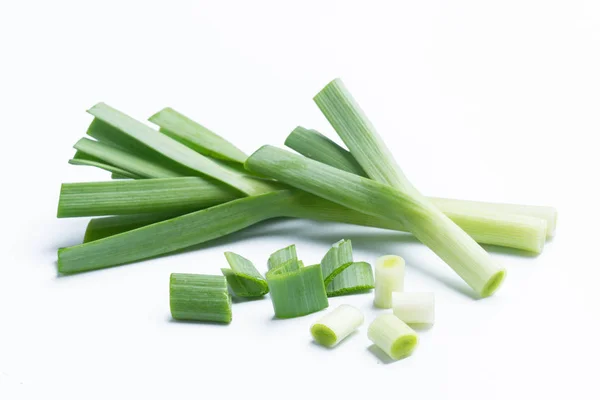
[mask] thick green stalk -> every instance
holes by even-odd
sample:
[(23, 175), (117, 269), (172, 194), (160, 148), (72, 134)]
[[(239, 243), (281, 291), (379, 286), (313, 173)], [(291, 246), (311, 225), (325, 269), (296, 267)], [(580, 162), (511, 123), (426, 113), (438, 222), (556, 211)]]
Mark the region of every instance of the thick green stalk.
[[(445, 215), (451, 213), (458, 216), (461, 221), (467, 221), (471, 216), (476, 219), (493, 215), (510, 221), (512, 215), (520, 215), (535, 218), (540, 218), (546, 221), (547, 227), (546, 234), (548, 238), (554, 237), (557, 215), (556, 209), (552, 207), (496, 203), (428, 197)], [(354, 158), (351, 153), (336, 143), (315, 130), (310, 130), (298, 126), (288, 137), (285, 142), (286, 146), (311, 159), (324, 163), (342, 170), (366, 177), (366, 173)], [(452, 218), (461, 228), (465, 229), (456, 219)]]
[[(414, 235), (434, 251), (482, 296), (491, 295), (499, 286), (504, 278), (505, 272), (476, 242), (440, 211), (410, 183), (370, 121), (340, 80), (336, 78), (315, 96), (314, 100), (346, 145), (354, 157), (371, 179), (395, 189), (404, 199), (403, 203), (410, 203), (410, 209), (414, 210), (416, 215), (422, 215), (423, 220), (420, 222), (410, 217), (411, 213), (407, 212), (404, 218)], [(388, 212), (395, 213), (395, 208), (388, 208)], [(405, 211), (401, 207), (397, 212)]]
[(242, 164), (248, 156), (232, 144), (223, 138), (203, 126), (171, 108), (167, 107), (150, 117), (149, 120), (160, 127), (160, 131), (190, 148), (198, 152), (211, 157)]
[[(466, 220), (462, 220), (460, 215), (454, 215), (449, 212), (449, 217), (462, 227), (472, 237), (480, 243), (504, 246), (539, 253), (543, 248), (545, 232), (544, 227), (545, 223), (541, 219), (516, 215), (500, 215), (477, 217), (471, 216)], [(365, 214), (304, 192), (296, 191), (287, 208), (280, 210), (282, 217), (291, 217), (345, 223), (401, 231), (407, 230), (402, 222)], [(160, 218), (146, 218), (137, 219), (134, 214), (133, 220), (119, 217), (92, 219), (86, 232), (86, 237), (97, 239), (143, 226), (160, 221)], [(185, 195), (188, 203), (203, 201), (204, 196), (191, 180), (189, 190)], [(157, 197), (146, 204), (146, 212), (155, 212), (168, 209)], [(123, 213), (126, 207), (115, 203), (111, 204), (104, 202), (104, 215)], [(84, 200), (72, 193), (73, 198), (67, 203), (61, 200), (63, 212), (73, 214), (80, 211), (72, 211), (68, 209), (71, 205)], [(216, 182), (214, 188), (206, 187), (214, 181), (203, 181), (201, 187), (208, 191), (217, 191), (224, 186)], [(87, 187), (87, 197), (95, 197), (92, 191), (96, 186)], [(118, 187), (126, 187), (134, 182), (133, 181), (118, 182)], [(176, 213), (169, 213), (162, 218), (166, 219), (174, 217)], [(110, 230), (103, 227), (110, 222)], [(85, 203), (80, 207), (88, 207)], [(137, 212), (133, 206), (132, 212)]]
[(124, 215), (91, 219), (87, 226), (84, 236), (83, 243), (86, 243), (112, 236), (146, 226), (171, 219), (179, 216), (183, 214), (159, 213)]
[(101, 239), (71, 247), (58, 250), (58, 271), (63, 274), (87, 271), (137, 261), (172, 252), (227, 235), (259, 222), (279, 215), (293, 196), (293, 191), (284, 190), (240, 199), (220, 205)]
[(481, 296), (489, 296), (496, 290), (504, 278), (505, 272), (479, 245), (453, 222), (434, 207), (423, 201), (412, 193), (406, 193), (384, 184), (333, 168), (301, 156), (270, 146), (263, 146), (246, 161), (246, 168), (272, 177), (282, 182), (363, 213), (400, 222), (414, 234), (418, 239), (429, 247), (449, 265)]
[(220, 185), (201, 177), (182, 177), (163, 179), (148, 179), (125, 181), (91, 182), (81, 183), (64, 183), (61, 187), (58, 209), (58, 218), (109, 215), (119, 215), (168, 212), (173, 214), (191, 212), (230, 201), (239, 197), (237, 192), (225, 185)]
[(129, 171), (123, 169), (107, 163), (90, 155), (84, 153), (80, 151), (77, 151), (73, 158), (68, 161), (71, 165), (85, 166), (89, 166), (99, 168), (107, 171), (124, 177), (136, 179), (138, 176), (129, 172)]

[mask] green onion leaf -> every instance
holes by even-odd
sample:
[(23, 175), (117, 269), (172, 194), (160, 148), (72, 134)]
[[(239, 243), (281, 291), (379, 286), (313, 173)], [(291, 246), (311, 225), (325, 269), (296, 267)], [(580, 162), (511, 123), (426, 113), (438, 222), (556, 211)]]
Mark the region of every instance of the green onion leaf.
[(172, 273), (170, 277), (170, 309), (173, 318), (179, 320), (188, 320), (222, 322), (228, 323), (232, 320), (231, 303), (231, 299), (227, 289), (227, 280), (222, 276), (191, 274)]
[(292, 258), (286, 262), (268, 271), (266, 277), (276, 318), (293, 318), (309, 314), (323, 309), (329, 306), (320, 265), (315, 265), (304, 267), (302, 262)]
[(278, 209), (285, 206), (293, 197), (293, 191), (284, 190), (257, 196), (247, 197), (150, 225), (101, 239), (70, 247), (58, 249), (58, 271), (63, 274), (81, 272), (123, 264), (149, 258), (182, 249), (217, 238), (279, 215)]
[(120, 139), (114, 135), (107, 139), (117, 143), (122, 143), (129, 148), (135, 142), (137, 149), (145, 154), (150, 150), (192, 171), (197, 175), (208, 176), (225, 183), (248, 195), (260, 194), (273, 189), (267, 185), (260, 185), (258, 181), (247, 178), (242, 175), (234, 173), (222, 167), (211, 159), (189, 148), (185, 145), (154, 129), (103, 103), (99, 103), (87, 111), (97, 119), (109, 125), (121, 134)]
[(267, 283), (261, 274), (257, 271), (252, 262), (237, 254), (230, 252), (225, 252), (225, 256), (231, 268), (222, 268), (221, 270), (226, 278), (229, 285), (234, 294), (239, 297), (250, 298), (263, 296), (269, 291)]
[(101, 160), (106, 164), (113, 165), (132, 174), (146, 178), (165, 178), (182, 176), (181, 174), (159, 164), (154, 163), (136, 155), (132, 154), (113, 144), (102, 142), (94, 141), (87, 138), (81, 138), (74, 146), (75, 149)]
[(149, 120), (160, 127), (160, 131), (172, 138), (184, 144), (188, 147), (207, 156), (243, 164), (247, 156), (242, 151), (226, 140), (203, 126), (171, 108), (167, 107), (150, 117)]
[(87, 226), (84, 237), (84, 243), (93, 241), (122, 233), (180, 216), (180, 214), (160, 213), (151, 213), (149, 214), (143, 214), (123, 215), (108, 217), (91, 219)]
[(183, 214), (230, 201), (239, 197), (237, 192), (225, 185), (218, 182), (199, 177), (179, 177), (181, 178), (132, 180), (118, 181), (73, 183), (64, 183), (61, 187), (58, 209), (58, 217), (72, 217), (114, 215), (152, 213), (160, 213)]
[(113, 174), (117, 174), (125, 177), (135, 179), (139, 178), (139, 176), (131, 173), (128, 171), (105, 162), (97, 158), (79, 151), (77, 151), (73, 158), (68, 161), (70, 165), (89, 166), (99, 168), (107, 171)]

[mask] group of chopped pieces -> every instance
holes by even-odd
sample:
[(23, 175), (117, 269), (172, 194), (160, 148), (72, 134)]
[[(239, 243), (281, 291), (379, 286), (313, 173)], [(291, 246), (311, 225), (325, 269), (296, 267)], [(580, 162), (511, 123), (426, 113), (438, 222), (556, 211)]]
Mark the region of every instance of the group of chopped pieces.
[[(232, 316), (230, 291), (235, 297), (250, 298), (262, 297), (269, 292), (276, 318), (293, 318), (317, 312), (328, 307), (328, 297), (369, 291), (375, 289), (374, 306), (383, 309), (393, 308), (393, 314), (380, 315), (369, 326), (367, 337), (393, 359), (402, 358), (410, 354), (418, 342), (417, 334), (408, 324), (432, 325), (434, 321), (434, 297), (432, 293), (404, 293), (404, 260), (398, 256), (390, 255), (377, 258), (374, 280), (371, 265), (365, 262), (353, 262), (351, 240), (341, 240), (333, 245), (323, 258), (320, 264), (305, 266), (297, 256), (295, 244), (274, 252), (268, 259), (268, 270), (264, 279), (250, 260), (231, 252), (224, 253), (231, 268), (222, 268), (223, 276), (173, 273), (170, 278), (170, 306), (173, 319), (220, 322), (230, 323)], [(313, 324), (310, 331), (316, 342), (328, 347), (333, 347), (357, 329), (364, 321), (363, 313), (355, 307), (343, 304)]]

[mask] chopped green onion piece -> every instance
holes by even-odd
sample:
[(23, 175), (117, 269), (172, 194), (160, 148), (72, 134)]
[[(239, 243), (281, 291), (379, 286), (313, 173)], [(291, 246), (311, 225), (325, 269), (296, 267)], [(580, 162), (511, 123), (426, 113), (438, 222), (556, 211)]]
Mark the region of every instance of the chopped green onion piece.
[(420, 292), (398, 292), (393, 294), (393, 314), (407, 324), (419, 324), (432, 325), (434, 322), (434, 317), (435, 301), (433, 293)]
[(328, 307), (328, 301), (323, 280), (321, 269), (319, 264), (304, 267), (301, 261), (294, 259), (289, 259), (288, 261), (279, 266), (269, 270), (266, 275), (266, 279), (270, 290), (270, 294), (276, 318), (293, 318), (309, 314), (323, 309)]
[(167, 107), (150, 117), (149, 120), (160, 127), (160, 131), (190, 148), (198, 152), (211, 157), (222, 159), (239, 163), (244, 163), (247, 155), (232, 144), (218, 135), (203, 126), (171, 108)]
[(272, 254), (270, 256), (268, 260), (268, 269), (271, 270), (278, 267), (282, 265), (290, 260), (297, 260), (296, 246), (293, 244), (289, 246), (282, 249), (278, 250)]
[(374, 282), (372, 269), (370, 264), (365, 262), (353, 262), (341, 271), (326, 287), (327, 296), (331, 297), (365, 292), (374, 288)]
[(493, 294), (504, 279), (505, 271), (497, 262), (468, 235), (440, 211), (409, 182), (369, 120), (340, 80), (336, 79), (327, 85), (314, 99), (317, 104), (357, 161), (372, 179), (396, 189), (398, 194), (397, 199), (406, 204), (395, 210), (402, 214), (410, 230), (418, 239), (429, 247), (464, 279), (473, 289), (483, 297)]
[(257, 181), (232, 172), (223, 168), (212, 160), (189, 148), (185, 145), (154, 129), (103, 103), (99, 103), (87, 111), (97, 119), (109, 125), (120, 132), (122, 139), (109, 138), (117, 143), (120, 139), (126, 144), (136, 142), (140, 145), (138, 147), (145, 155), (149, 149), (174, 162), (202, 176), (208, 176), (223, 182), (248, 195), (262, 194), (273, 189), (267, 185), (262, 185)]
[(231, 303), (231, 299), (228, 292), (226, 279), (222, 276), (191, 274), (172, 273), (170, 277), (170, 309), (173, 318), (179, 320), (188, 320), (222, 322), (228, 323), (232, 320)]
[(375, 269), (375, 290), (374, 305), (379, 308), (389, 309), (393, 307), (392, 293), (403, 291), (404, 285), (404, 272), (405, 262), (403, 258), (393, 255), (388, 255), (377, 258)]
[(136, 179), (140, 177), (128, 171), (105, 162), (102, 160), (92, 156), (84, 153), (80, 151), (77, 151), (73, 158), (68, 161), (70, 165), (85, 166), (89, 166), (99, 168), (105, 170), (114, 174), (118, 174), (122, 176), (134, 179)]
[(284, 207), (293, 197), (293, 191), (284, 190), (257, 196), (246, 197), (206, 209), (94, 241), (58, 250), (58, 269), (61, 274), (81, 272), (123, 264), (149, 258), (182, 249), (217, 238), (279, 215), (279, 208)]
[(222, 268), (221, 270), (226, 278), (229, 285), (234, 294), (239, 297), (260, 297), (268, 293), (269, 289), (266, 281), (256, 269), (252, 262), (241, 256), (231, 252), (225, 252), (225, 256), (231, 268), (232, 269)]
[(340, 342), (356, 330), (364, 321), (364, 316), (362, 312), (353, 306), (343, 304), (321, 318), (311, 326), (310, 331), (315, 341), (320, 344), (327, 347), (334, 347)]
[(129, 231), (159, 222), (180, 216), (180, 214), (161, 213), (144, 214), (124, 215), (91, 219), (87, 226), (84, 237), (84, 243), (93, 241)]
[(352, 246), (350, 240), (340, 240), (339, 242), (335, 243), (322, 259), (321, 264), (322, 271), (324, 278), (324, 283), (326, 286), (340, 273), (350, 265), (353, 261)]
[(374, 288), (373, 276), (371, 267), (368, 263), (360, 262), (357, 263), (353, 262), (352, 247), (350, 240), (341, 240), (333, 245), (323, 258), (321, 262), (321, 267), (328, 297), (358, 293)]
[(101, 160), (105, 163), (116, 166), (135, 175), (147, 178), (164, 178), (182, 176), (178, 173), (159, 164), (154, 163), (136, 155), (130, 153), (114, 145), (109, 143), (93, 141), (87, 138), (81, 138), (74, 146), (74, 148)]
[(427, 245), (452, 267), (473, 289), (483, 297), (489, 296), (498, 288), (504, 277), (505, 271), (470, 237), (455, 224), (435, 208), (424, 203), (416, 195), (402, 192), (387, 185), (346, 172), (272, 146), (263, 146), (247, 159), (245, 164), (246, 168), (269, 176), (290, 185), (363, 213), (390, 219), (400, 222), (407, 228), (422, 242)]
[(397, 360), (405, 357), (411, 354), (418, 343), (418, 337), (415, 331), (398, 318), (392, 314), (385, 314), (377, 317), (370, 325), (368, 329), (368, 336), (371, 341), (385, 352), (392, 359)]
[(74, 183), (64, 183), (61, 187), (58, 209), (58, 217), (72, 217), (114, 215), (170, 212), (172, 214), (182, 214), (230, 201), (239, 197), (236, 191), (218, 182), (199, 177), (182, 177), (165, 179), (149, 179), (118, 181)]
[[(500, 245), (504, 245), (530, 251), (538, 252), (542, 249), (537, 245), (539, 241), (534, 234), (540, 235), (535, 231), (529, 233), (521, 228), (521, 222), (518, 220), (514, 222), (514, 226), (508, 225), (513, 215), (518, 215), (545, 220), (547, 225), (546, 235), (550, 239), (554, 234), (556, 225), (557, 213), (556, 208), (544, 206), (534, 206), (460, 200), (429, 197), (430, 201), (462, 228), (467, 229), (460, 223), (464, 220), (466, 225), (473, 225), (469, 218), (476, 220), (490, 216), (497, 216), (506, 221), (502, 230), (506, 236), (492, 234), (491, 239), (486, 239), (485, 232), (475, 237), (472, 232), (467, 231), (477, 242)], [(285, 142), (286, 146), (309, 158), (329, 165), (342, 170), (366, 177), (367, 175), (350, 152), (315, 130), (298, 127), (288, 136)], [(535, 226), (539, 231), (545, 228), (539, 222)], [(525, 243), (525, 245), (515, 246), (512, 241)], [(526, 243), (533, 243), (532, 247)], [(456, 218), (448, 214), (456, 215)], [(533, 240), (527, 238), (532, 236)], [(493, 242), (481, 241), (488, 240)]]

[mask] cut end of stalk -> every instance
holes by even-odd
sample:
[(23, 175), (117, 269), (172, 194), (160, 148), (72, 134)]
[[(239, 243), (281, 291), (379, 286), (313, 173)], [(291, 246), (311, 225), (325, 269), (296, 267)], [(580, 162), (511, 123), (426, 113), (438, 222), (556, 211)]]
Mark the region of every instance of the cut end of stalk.
[(418, 343), (418, 337), (412, 334), (408, 334), (400, 337), (392, 344), (391, 349), (391, 357), (396, 360), (407, 357), (413, 352), (416, 347)]
[(485, 285), (481, 293), (481, 297), (487, 297), (492, 295), (501, 285), (504, 279), (506, 274), (506, 270), (502, 269), (493, 275), (492, 276)]
[(328, 347), (332, 347), (337, 341), (337, 337), (334, 331), (330, 328), (325, 325), (321, 324), (314, 324), (311, 328), (311, 334), (316, 342), (324, 346)]

